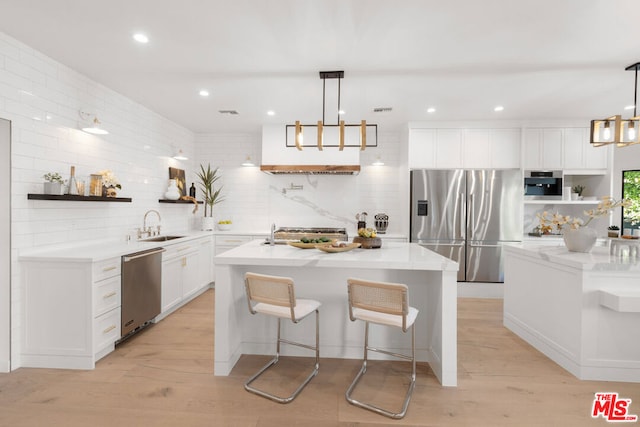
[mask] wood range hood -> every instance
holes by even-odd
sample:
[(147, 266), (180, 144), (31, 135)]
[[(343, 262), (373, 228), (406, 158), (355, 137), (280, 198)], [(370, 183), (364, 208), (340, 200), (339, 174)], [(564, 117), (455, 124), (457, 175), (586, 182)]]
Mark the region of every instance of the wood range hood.
[(261, 165), (260, 170), (268, 174), (275, 175), (297, 174), (300, 175), (358, 175), (361, 169), (360, 165)]

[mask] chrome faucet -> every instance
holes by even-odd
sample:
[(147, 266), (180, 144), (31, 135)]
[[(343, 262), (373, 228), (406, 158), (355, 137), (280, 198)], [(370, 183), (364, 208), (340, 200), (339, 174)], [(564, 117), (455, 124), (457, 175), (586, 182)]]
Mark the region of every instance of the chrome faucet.
[(154, 232), (151, 231), (151, 226), (147, 227), (146, 223), (147, 217), (150, 213), (154, 213), (158, 216), (158, 221), (161, 222), (161, 218), (160, 213), (156, 210), (149, 210), (144, 214), (143, 223), (143, 229), (137, 229), (138, 239), (142, 238), (143, 235), (147, 235), (147, 237), (151, 237), (153, 235), (159, 235), (161, 231), (161, 226), (159, 223), (156, 227), (156, 231)]

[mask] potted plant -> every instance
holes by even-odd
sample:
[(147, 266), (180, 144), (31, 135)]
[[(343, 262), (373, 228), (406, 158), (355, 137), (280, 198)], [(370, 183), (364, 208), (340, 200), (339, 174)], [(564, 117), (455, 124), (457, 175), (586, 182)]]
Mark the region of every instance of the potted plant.
[(615, 238), (619, 237), (619, 227), (615, 225), (612, 225), (608, 227), (608, 237)]
[(571, 198), (574, 200), (576, 200), (583, 196), (582, 195), (582, 194), (585, 188), (583, 185), (576, 185), (572, 187), (572, 193), (577, 194), (577, 196)]
[(64, 181), (59, 173), (55, 172), (49, 172), (42, 176), (46, 181), (44, 184), (44, 194), (51, 195), (61, 195), (63, 191), (62, 192), (62, 188)]
[(200, 182), (199, 183), (200, 188), (203, 195), (204, 211), (204, 216), (202, 224), (202, 230), (213, 230), (215, 225), (213, 218), (213, 208), (215, 204), (222, 202), (224, 198), (221, 193), (222, 189), (222, 185), (221, 184), (217, 190), (215, 187), (215, 183), (221, 178), (218, 174), (219, 167), (212, 170), (208, 163), (206, 170), (203, 165), (200, 165), (200, 171), (196, 174)]

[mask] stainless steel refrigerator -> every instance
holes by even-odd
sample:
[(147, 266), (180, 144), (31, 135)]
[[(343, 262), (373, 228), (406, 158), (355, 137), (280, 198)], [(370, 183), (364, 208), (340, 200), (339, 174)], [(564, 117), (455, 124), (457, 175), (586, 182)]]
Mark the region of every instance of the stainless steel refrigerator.
[(426, 247), (459, 263), (458, 281), (479, 282), (503, 282), (503, 264), (502, 248), (505, 243), (522, 241), (523, 228), (523, 178), (520, 170), (457, 170), (411, 170), (411, 218), (410, 225), (411, 241)]

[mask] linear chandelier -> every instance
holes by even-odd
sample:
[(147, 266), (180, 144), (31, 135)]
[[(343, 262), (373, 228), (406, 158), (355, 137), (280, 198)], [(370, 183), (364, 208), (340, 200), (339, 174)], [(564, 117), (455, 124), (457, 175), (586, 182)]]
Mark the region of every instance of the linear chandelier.
[[(327, 147), (338, 147), (340, 152), (346, 147), (358, 147), (363, 151), (367, 147), (377, 147), (377, 124), (367, 124), (366, 119), (357, 124), (347, 124), (340, 117), (341, 111), (340, 107), (341, 93), (341, 80), (344, 76), (344, 71), (320, 71), (319, 75), (323, 82), (322, 120), (318, 120), (316, 124), (302, 124), (297, 120), (294, 125), (286, 125), (285, 142), (286, 146), (292, 148), (296, 148), (301, 151), (305, 147), (310, 147), (314, 146), (321, 151)], [(329, 124), (325, 123), (326, 96), (326, 79), (338, 79), (337, 88), (337, 120), (336, 124)], [(304, 145), (304, 132), (305, 128), (316, 128), (316, 143), (311, 145)], [(338, 143), (325, 144), (325, 132), (330, 133)], [(370, 133), (369, 140), (374, 139), (373, 144), (368, 144), (368, 133)], [(293, 132), (293, 144), (289, 144), (290, 136)], [(357, 143), (352, 141), (357, 140)]]
[(624, 68), (628, 71), (635, 70), (634, 103), (634, 112), (633, 117), (626, 119), (622, 119), (621, 115), (615, 115), (604, 119), (591, 121), (590, 143), (595, 147), (606, 146), (604, 145), (615, 144), (619, 147), (623, 147), (640, 143), (640, 118), (637, 114), (637, 98), (638, 70), (640, 67), (640, 62)]

